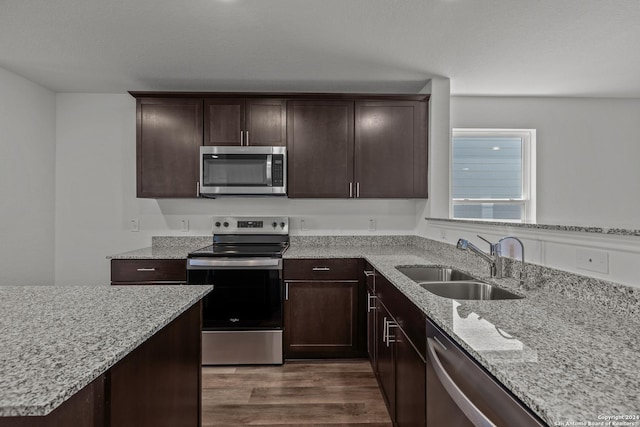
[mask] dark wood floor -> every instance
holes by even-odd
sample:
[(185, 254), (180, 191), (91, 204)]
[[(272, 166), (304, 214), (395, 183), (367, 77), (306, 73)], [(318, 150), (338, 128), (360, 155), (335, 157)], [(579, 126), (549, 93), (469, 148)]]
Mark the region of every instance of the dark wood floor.
[(288, 362), (282, 366), (250, 367), (203, 367), (202, 426), (242, 426), (246, 425), (287, 426), (391, 426), (391, 422), (369, 362), (365, 360), (351, 361)]

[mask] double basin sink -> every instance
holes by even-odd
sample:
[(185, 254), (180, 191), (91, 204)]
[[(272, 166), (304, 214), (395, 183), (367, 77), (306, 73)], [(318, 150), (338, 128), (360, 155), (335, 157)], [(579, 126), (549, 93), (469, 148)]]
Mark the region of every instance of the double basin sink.
[(435, 266), (397, 266), (396, 269), (415, 282), (424, 289), (436, 295), (447, 298), (466, 300), (494, 300), (519, 299), (523, 297), (496, 286), (486, 283), (458, 270), (452, 268)]

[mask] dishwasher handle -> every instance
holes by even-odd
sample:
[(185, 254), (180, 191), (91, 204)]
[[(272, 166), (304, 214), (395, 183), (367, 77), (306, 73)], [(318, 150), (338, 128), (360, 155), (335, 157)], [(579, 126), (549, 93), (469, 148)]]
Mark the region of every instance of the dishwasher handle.
[(432, 362), (432, 366), (440, 382), (454, 402), (472, 423), (476, 427), (496, 427), (496, 425), (478, 408), (472, 402), (457, 385), (447, 372), (437, 355), (435, 347), (436, 340), (432, 338), (428, 337), (427, 342), (428, 359)]

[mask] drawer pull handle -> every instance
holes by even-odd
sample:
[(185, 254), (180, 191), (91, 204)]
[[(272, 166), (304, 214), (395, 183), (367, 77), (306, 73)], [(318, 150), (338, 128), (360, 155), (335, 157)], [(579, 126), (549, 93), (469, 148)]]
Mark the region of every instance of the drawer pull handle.
[(371, 277), (375, 275), (375, 272), (374, 271), (370, 271), (364, 270), (364, 273), (366, 277)]
[(312, 271), (330, 271), (330, 267), (313, 267)]
[(149, 272), (156, 271), (156, 268), (138, 268), (137, 271), (140, 272)]
[(473, 424), (474, 426), (489, 427), (495, 427), (494, 423), (478, 408), (474, 404), (470, 399), (458, 386), (445, 369), (438, 356), (433, 338), (427, 337), (427, 344), (428, 360), (430, 360), (434, 370), (438, 379), (449, 395), (456, 404)]
[(375, 301), (377, 297), (368, 293), (367, 294), (367, 311), (368, 313), (376, 309), (375, 302), (374, 302), (372, 306), (371, 302), (372, 300)]

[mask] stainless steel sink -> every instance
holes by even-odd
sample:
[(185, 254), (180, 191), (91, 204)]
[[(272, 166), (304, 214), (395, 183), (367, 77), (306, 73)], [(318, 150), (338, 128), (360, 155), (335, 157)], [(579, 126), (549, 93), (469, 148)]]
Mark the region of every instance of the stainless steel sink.
[(516, 294), (496, 286), (486, 283), (458, 270), (452, 268), (436, 266), (397, 266), (396, 269), (414, 281), (420, 286), (426, 290), (436, 295), (447, 298), (466, 300), (490, 300), (521, 299), (522, 297)]
[(435, 266), (399, 266), (395, 268), (415, 282), (439, 282), (462, 281), (476, 281), (476, 279), (469, 275), (458, 270), (451, 268)]
[(434, 294), (446, 298), (468, 300), (493, 300), (516, 299), (521, 299), (522, 297), (506, 290), (489, 284), (477, 281), (458, 281), (454, 282), (440, 282), (418, 283), (421, 287)]

